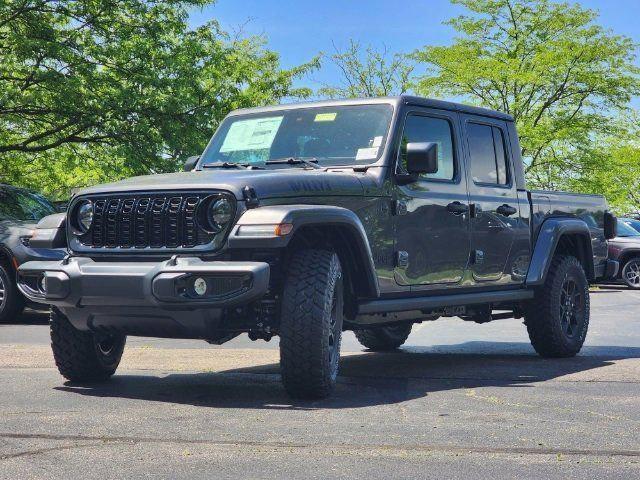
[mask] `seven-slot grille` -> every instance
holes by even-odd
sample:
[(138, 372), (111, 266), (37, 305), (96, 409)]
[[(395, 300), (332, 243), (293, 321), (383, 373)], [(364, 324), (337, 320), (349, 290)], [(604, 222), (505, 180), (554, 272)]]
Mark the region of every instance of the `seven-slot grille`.
[(161, 193), (150, 195), (130, 195), (90, 198), (94, 206), (94, 215), (91, 229), (79, 239), (86, 246), (98, 248), (187, 248), (210, 243), (215, 236), (199, 227), (196, 217), (199, 204), (210, 194), (192, 193), (186, 194)]

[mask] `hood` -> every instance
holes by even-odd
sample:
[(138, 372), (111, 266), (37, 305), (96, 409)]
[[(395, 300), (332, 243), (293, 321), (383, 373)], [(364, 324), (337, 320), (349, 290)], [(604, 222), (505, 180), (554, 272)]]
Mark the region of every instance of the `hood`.
[(253, 187), (259, 199), (289, 197), (363, 195), (364, 189), (359, 177), (363, 175), (348, 171), (307, 170), (300, 168), (285, 169), (279, 168), (267, 170), (228, 170), (220, 169), (141, 176), (89, 188), (81, 191), (79, 195), (106, 193), (137, 192), (146, 192), (168, 190), (225, 190), (234, 194), (240, 201), (243, 197), (242, 192), (245, 186)]
[(36, 228), (37, 222), (32, 220), (1, 220), (0, 225), (6, 229), (10, 230), (18, 235), (28, 235)]
[(625, 246), (636, 245), (640, 247), (640, 236), (638, 237), (617, 237), (609, 241), (609, 244), (616, 245), (616, 244)]

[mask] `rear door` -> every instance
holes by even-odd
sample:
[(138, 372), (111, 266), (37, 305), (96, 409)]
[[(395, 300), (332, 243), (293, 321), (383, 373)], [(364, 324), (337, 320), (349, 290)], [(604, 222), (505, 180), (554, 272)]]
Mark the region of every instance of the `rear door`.
[(438, 173), (421, 175), (414, 181), (396, 186), (396, 251), (398, 256), (394, 276), (398, 285), (426, 285), (457, 284), (463, 281), (468, 266), (470, 243), (467, 186), (461, 146), (458, 113), (424, 108), (415, 108), (408, 111), (404, 119), (402, 135), (397, 158), (396, 174), (406, 173), (404, 147), (411, 142), (433, 142), (438, 144)]
[(522, 277), (519, 253), (513, 247), (522, 229), (527, 229), (526, 223), (521, 220), (517, 189), (514, 179), (511, 150), (506, 122), (496, 119), (470, 115), (462, 115), (461, 120), (465, 138), (465, 153), (469, 172), (468, 177), (469, 200), (471, 205), (471, 270), (475, 282), (485, 284), (500, 284), (521, 283)]

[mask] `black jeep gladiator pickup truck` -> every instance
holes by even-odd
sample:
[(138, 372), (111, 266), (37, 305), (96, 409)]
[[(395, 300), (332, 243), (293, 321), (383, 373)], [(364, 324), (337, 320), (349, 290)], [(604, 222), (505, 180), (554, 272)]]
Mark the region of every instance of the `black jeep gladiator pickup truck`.
[(66, 216), (45, 217), (32, 242), (53, 247), (66, 243), (70, 254), (62, 261), (24, 263), (19, 270), (19, 288), (29, 299), (51, 304), (51, 345), (60, 374), (72, 381), (105, 380), (116, 371), (128, 335), (202, 339), (218, 345), (246, 332), (253, 340), (279, 336), (282, 380), (290, 396), (316, 399), (330, 394), (336, 381), (342, 330), (353, 330), (361, 344), (371, 350), (396, 349), (406, 340), (414, 323), (450, 316), (480, 323), (523, 316), (534, 350), (546, 357), (574, 356), (583, 346), (589, 322), (589, 283), (613, 273), (618, 265), (607, 258), (607, 238), (615, 237), (616, 223), (602, 197), (526, 190), (519, 143), (511, 115), (442, 101), (405, 97), (307, 103), (234, 111), (226, 117), (201, 156), (188, 160), (183, 173), (145, 176), (88, 189), (73, 197)]

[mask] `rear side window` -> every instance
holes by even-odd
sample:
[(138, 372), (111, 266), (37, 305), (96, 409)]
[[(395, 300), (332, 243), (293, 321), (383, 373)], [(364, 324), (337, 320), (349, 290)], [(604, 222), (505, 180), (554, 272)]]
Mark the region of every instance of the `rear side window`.
[(452, 127), (449, 121), (445, 119), (416, 115), (409, 115), (406, 120), (401, 143), (399, 158), (399, 172), (406, 173), (406, 144), (413, 143), (432, 142), (438, 144), (438, 171), (434, 174), (427, 174), (421, 175), (421, 178), (428, 179), (453, 180), (455, 175), (453, 141)]
[(473, 123), (469, 123), (467, 127), (471, 161), (471, 170), (473, 179), (475, 183), (479, 183), (499, 185), (507, 185), (509, 182), (509, 175), (507, 167), (504, 138), (502, 130), (496, 127), (487, 125)]

